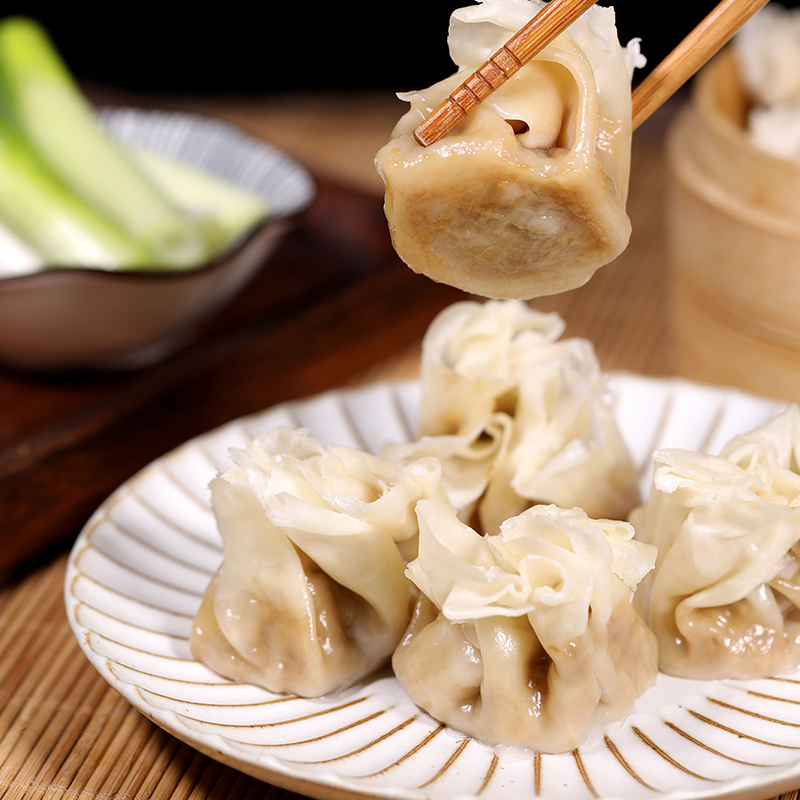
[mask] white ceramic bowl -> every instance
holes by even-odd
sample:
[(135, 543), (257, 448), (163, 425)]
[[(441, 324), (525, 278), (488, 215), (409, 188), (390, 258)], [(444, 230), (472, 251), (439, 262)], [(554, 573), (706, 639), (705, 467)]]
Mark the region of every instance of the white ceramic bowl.
[(187, 271), (107, 271), (85, 268), (53, 268), (26, 275), (0, 279), (0, 363), (27, 370), (128, 369), (142, 367), (166, 358), (189, 340), (195, 329), (234, 296), (265, 263), (288, 226), (288, 219), (302, 210), (314, 199), (314, 184), (308, 172), (298, 163), (273, 147), (253, 138), (227, 122), (191, 114), (126, 108), (101, 110), (99, 118), (116, 138), (197, 166), (251, 190), (265, 198), (271, 211), (267, 220), (243, 237), (230, 251), (212, 261)]

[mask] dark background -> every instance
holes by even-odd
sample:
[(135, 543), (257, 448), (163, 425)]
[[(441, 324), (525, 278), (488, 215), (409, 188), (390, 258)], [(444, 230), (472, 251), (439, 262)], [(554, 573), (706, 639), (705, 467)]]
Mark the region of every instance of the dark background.
[[(68, 0), (57, 3), (3, 2), (2, 16), (22, 12), (44, 23), (78, 79), (138, 92), (193, 93), (249, 93), (361, 89), (403, 90), (423, 87), (453, 72), (446, 45), (448, 19), (452, 9), (469, 4), (468, 0), (408, 0), (404, 2), (302, 2), (267, 0), (257, 5), (228, 2), (181, 4), (142, 2), (107, 4), (98, 11), (84, 11), (85, 5)], [(618, 0), (615, 4), (621, 42), (639, 36), (651, 68), (713, 8), (717, 0), (678, 0), (662, 5), (644, 0)], [(646, 70), (637, 73), (637, 81), (647, 74)], [(790, 0), (784, 5), (797, 5), (800, 0)]]

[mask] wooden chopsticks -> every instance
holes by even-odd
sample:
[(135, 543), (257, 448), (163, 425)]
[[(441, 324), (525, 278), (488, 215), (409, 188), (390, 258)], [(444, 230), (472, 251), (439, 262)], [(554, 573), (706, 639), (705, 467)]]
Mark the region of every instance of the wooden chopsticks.
[(481, 102), (502, 85), (551, 41), (565, 30), (594, 4), (596, 0), (550, 0), (544, 8), (538, 13), (499, 50), (463, 83), (433, 112), (414, 130), (414, 137), (421, 146), (429, 146), (440, 139)]
[[(438, 141), (469, 113), (567, 28), (594, 4), (595, 0), (550, 0), (544, 8), (536, 15), (481, 67), (477, 70), (415, 129), (414, 137), (421, 146), (426, 147)], [(768, 0), (722, 0), (662, 62), (658, 64), (634, 91), (632, 97), (632, 119), (634, 130), (700, 69)]]
[(649, 74), (634, 91), (632, 97), (632, 121), (634, 130), (682, 86), (759, 10), (766, 4), (769, 0), (722, 0)]

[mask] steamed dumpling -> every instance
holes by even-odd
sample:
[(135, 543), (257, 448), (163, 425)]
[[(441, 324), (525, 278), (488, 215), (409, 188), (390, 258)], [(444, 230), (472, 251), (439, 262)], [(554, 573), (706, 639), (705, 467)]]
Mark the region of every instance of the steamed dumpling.
[(656, 451), (654, 481), (646, 504), (630, 516), (638, 538), (658, 547), (657, 565), (637, 594), (637, 603), (659, 640), (660, 668), (670, 674), (697, 679), (769, 677), (800, 662), (800, 410), (795, 404), (762, 428), (734, 438), (718, 457), (679, 450)]
[(561, 339), (565, 324), (558, 315), (538, 312), (520, 300), (482, 302), (464, 301), (449, 306), (434, 319), (423, 339), (421, 366), (420, 438), (413, 444), (387, 447), (384, 454), (392, 458), (437, 457), (442, 464), (444, 486), (464, 521), (470, 520), (484, 532), (496, 533), (502, 521), (535, 503), (583, 508), (590, 517), (624, 519), (640, 501), (635, 468), (606, 397), (606, 384), (590, 341), (575, 338)]
[(787, 8), (777, 2), (770, 2), (749, 20), (736, 35), (733, 44), (740, 70), (740, 76), (751, 98), (765, 108), (800, 101), (800, 10)]
[(751, 102), (747, 112), (747, 133), (753, 144), (760, 149), (782, 158), (800, 159), (800, 9), (785, 7), (773, 1), (760, 10), (739, 32), (732, 42), (741, 80)]
[(657, 670), (656, 641), (630, 603), (634, 588), (655, 561), (655, 548), (634, 541), (628, 523), (590, 520), (582, 511), (539, 506), (505, 522), (499, 534), (485, 537), (458, 521), (452, 508), (435, 501), (421, 501), (416, 508), (420, 523), (419, 557), (408, 565), (408, 575), (422, 593), (411, 624), (392, 660), (395, 675), (414, 701), (435, 718), (490, 745), (518, 745), (539, 752), (566, 752), (580, 745), (594, 729), (622, 718), (633, 710), (635, 699), (654, 683)]
[(404, 574), (406, 560), (417, 554), (418, 526), (413, 506), (422, 498), (441, 497), (439, 466), (432, 458), (401, 466), (360, 451), (342, 447), (324, 448), (304, 431), (281, 426), (250, 443), (245, 450), (232, 450), (234, 463), (211, 482), (212, 503), (223, 542), (224, 559), (206, 592), (192, 629), (191, 646), (195, 657), (223, 676), (263, 686), (273, 691), (316, 697), (350, 685), (388, 662), (410, 619), (413, 591)]
[(398, 123), (389, 142), (377, 153), (376, 166), (386, 185), (385, 209), (395, 250), (413, 270), (466, 291), (492, 298), (529, 298), (561, 292), (584, 284), (598, 268), (618, 256), (629, 243), (630, 223), (625, 208), (629, 180), (631, 129), (631, 77), (634, 67), (643, 65), (636, 40), (623, 50), (618, 41), (613, 8), (593, 7), (439, 141), (423, 149), (412, 136), (417, 126), (545, 5), (537, 0), (486, 0), (452, 13), (448, 43), (452, 59), (459, 68), (454, 75), (426, 89), (401, 95), (411, 106)]

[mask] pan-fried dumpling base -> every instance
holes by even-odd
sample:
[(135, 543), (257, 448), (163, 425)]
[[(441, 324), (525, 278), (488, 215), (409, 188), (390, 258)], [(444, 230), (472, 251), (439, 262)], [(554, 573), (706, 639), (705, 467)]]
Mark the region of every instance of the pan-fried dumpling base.
[(395, 250), (413, 270), (466, 291), (491, 298), (529, 298), (561, 292), (583, 285), (599, 267), (615, 259), (627, 246), (631, 228), (625, 208), (630, 164), (631, 113), (630, 78), (638, 57), (638, 41), (625, 50), (618, 44), (613, 9), (595, 6), (436, 143), (424, 148), (412, 137), (415, 128), (543, 6), (535, 0), (487, 0), (479, 5), (457, 10), (451, 18), (449, 42), (452, 58), (460, 69), (454, 75), (422, 91), (400, 95), (412, 105), (398, 123), (389, 142), (377, 153), (376, 166), (386, 185), (385, 210)]
[(656, 567), (637, 592), (636, 603), (658, 638), (661, 670), (677, 676), (698, 679), (737, 678), (744, 679), (771, 676), (800, 663), (800, 409), (795, 405), (761, 428), (734, 438), (717, 457), (676, 450), (656, 451), (654, 481), (646, 504), (630, 516), (638, 539), (658, 546)]
[(590, 520), (582, 511), (539, 506), (506, 521), (498, 535), (482, 536), (457, 520), (453, 508), (427, 499), (416, 506), (421, 528), (419, 555), (406, 572), (422, 592), (412, 622), (392, 661), (396, 676), (411, 698), (433, 717), (488, 744), (516, 745), (540, 752), (566, 752), (580, 745), (592, 733), (629, 714), (636, 699), (656, 681), (656, 641), (634, 609), (630, 597), (644, 574), (653, 567), (655, 548), (634, 541), (628, 523)]
[(191, 649), (196, 658), (224, 677), (260, 685), (272, 691), (317, 696), (336, 691), (368, 675), (388, 662), (410, 619), (413, 591), (404, 574), (406, 559), (416, 555), (418, 530), (414, 507), (420, 498), (440, 497), (438, 463), (431, 459), (402, 467), (357, 450), (341, 447), (323, 448), (304, 431), (281, 426), (250, 443), (245, 450), (232, 450), (235, 462), (211, 483), (212, 503), (223, 542), (224, 560), (207, 589), (191, 633)]

